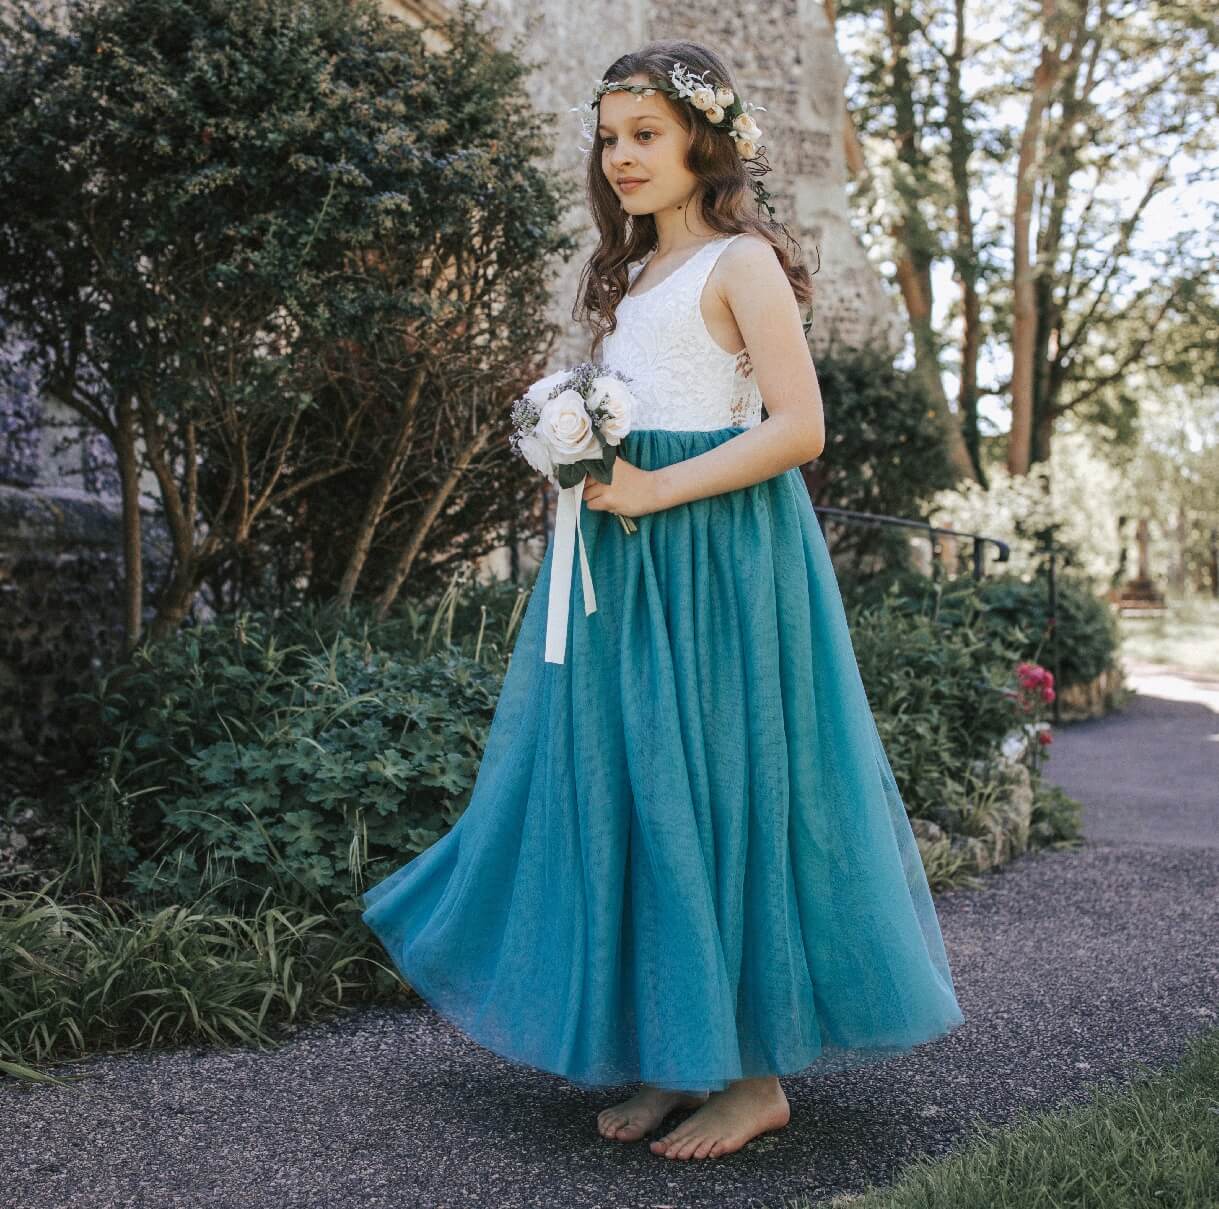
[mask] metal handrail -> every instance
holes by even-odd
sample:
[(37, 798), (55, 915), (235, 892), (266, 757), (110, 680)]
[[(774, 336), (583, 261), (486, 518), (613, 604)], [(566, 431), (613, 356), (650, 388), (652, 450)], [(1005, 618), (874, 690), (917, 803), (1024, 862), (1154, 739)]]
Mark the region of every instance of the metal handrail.
[(988, 542), (997, 548), (996, 561), (1003, 563), (1009, 561), (1010, 551), (1008, 544), (997, 538), (981, 534), (934, 526), (926, 522), (891, 516), (834, 507), (813, 505), (820, 524), (820, 517), (825, 514), (847, 520), (874, 525), (885, 524), (913, 528), (930, 535), (937, 534), (973, 540), (973, 578), (982, 579), (983, 569), (984, 547)]

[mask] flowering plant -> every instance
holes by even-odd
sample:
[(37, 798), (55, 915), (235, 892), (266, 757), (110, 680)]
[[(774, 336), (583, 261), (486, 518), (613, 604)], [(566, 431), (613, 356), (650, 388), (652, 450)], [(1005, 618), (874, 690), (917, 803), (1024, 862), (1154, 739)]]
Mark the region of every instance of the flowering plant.
[(1054, 701), (1056, 693), (1053, 674), (1049, 669), (1032, 662), (1022, 661), (1016, 665), (1015, 672), (1018, 687), (1010, 695), (1015, 699), (1018, 710), (1034, 719), (1022, 727), (1030, 738), (1035, 737), (1038, 748), (1032, 752), (1033, 770), (1040, 764), (1040, 755), (1054, 741), (1048, 723), (1038, 718), (1043, 704), (1049, 704)]
[[(610, 484), (620, 441), (630, 432), (638, 404), (626, 375), (588, 361), (557, 372), (536, 382), (513, 404), (511, 445), (528, 463), (560, 487), (555, 526), (548, 604), (545, 661), (564, 663), (575, 543), (578, 538), (585, 613), (596, 612), (596, 600), (579, 518), (581, 498), (588, 474), (600, 482)], [(634, 519), (615, 513), (627, 534), (638, 532)]]
[(1046, 668), (1032, 662), (1020, 662), (1015, 669), (1019, 688), (1017, 698), (1021, 708), (1026, 712), (1035, 712), (1038, 699), (1047, 704), (1052, 703), (1056, 697), (1053, 674)]

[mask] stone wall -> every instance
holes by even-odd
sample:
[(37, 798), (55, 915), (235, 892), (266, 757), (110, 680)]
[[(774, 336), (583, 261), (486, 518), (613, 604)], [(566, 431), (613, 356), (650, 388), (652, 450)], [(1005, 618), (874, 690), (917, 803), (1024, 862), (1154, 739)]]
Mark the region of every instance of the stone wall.
[[(502, 32), (502, 44), (519, 34), (528, 36), (529, 58), (540, 66), (529, 82), (534, 105), (555, 116), (554, 170), (582, 182), (585, 167), (578, 115), (568, 110), (588, 99), (603, 71), (621, 54), (657, 38), (687, 38), (708, 44), (725, 58), (736, 75), (743, 98), (767, 108), (762, 119), (772, 171), (763, 177), (778, 215), (802, 246), (810, 272), (816, 271), (810, 343), (815, 357), (832, 341), (848, 346), (899, 349), (905, 325), (851, 228), (845, 186), (847, 177), (844, 142), (847, 71), (834, 43), (830, 24), (820, 0), (771, 0), (727, 8), (701, 1), (680, 5), (633, 0), (616, 8), (613, 26), (607, 29), (604, 12), (593, 6), (571, 6), (551, 0), (487, 0), (486, 23)], [(556, 283), (554, 320), (565, 328), (566, 337), (554, 355), (555, 367), (587, 356), (587, 338), (570, 317), (580, 268), (595, 245), (587, 209), (582, 200), (571, 215), (570, 228), (587, 236), (581, 250)], [(402, 13), (408, 7), (399, 1), (388, 7)]]

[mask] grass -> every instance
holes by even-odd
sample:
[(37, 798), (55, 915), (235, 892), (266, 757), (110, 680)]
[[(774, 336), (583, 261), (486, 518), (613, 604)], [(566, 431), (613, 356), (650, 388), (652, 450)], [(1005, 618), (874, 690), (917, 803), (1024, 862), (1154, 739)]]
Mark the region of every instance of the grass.
[(63, 901), (54, 884), (31, 891), (0, 893), (0, 1074), (20, 1081), (63, 1082), (42, 1067), (102, 1052), (119, 1052), (190, 1043), (271, 1047), (303, 1024), (330, 1018), (347, 1006), (393, 996), (402, 984), (352, 907), (347, 918), (264, 902), (248, 917), (219, 911), (205, 904), (176, 905), (145, 913), (126, 902), (82, 894)]
[(1205, 675), (1219, 676), (1219, 600), (1195, 596), (1169, 602), (1166, 612), (1160, 616), (1125, 615), (1119, 619), (1124, 657), (1137, 661), (1186, 668)]
[[(1136, 1082), (1120, 1089), (1093, 1087), (1090, 1103), (1039, 1113), (1022, 1110), (1013, 1124), (1001, 1127), (980, 1122), (966, 1141), (945, 1158), (918, 1157), (895, 1185), (819, 1203), (853, 1209), (1214, 1209), (1219, 1205), (1219, 1029), (1191, 1039), (1178, 1066), (1158, 1073), (1145, 1066)], [(809, 1209), (809, 1200), (791, 1199), (791, 1209)]]

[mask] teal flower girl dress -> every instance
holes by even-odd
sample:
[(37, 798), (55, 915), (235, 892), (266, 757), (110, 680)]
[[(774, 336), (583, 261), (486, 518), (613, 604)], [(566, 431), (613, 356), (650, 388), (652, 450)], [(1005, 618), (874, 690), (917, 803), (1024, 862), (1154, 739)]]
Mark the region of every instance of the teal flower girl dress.
[[(861, 681), (834, 572), (801, 475), (793, 468), (762, 482), (639, 517), (632, 535), (611, 512), (579, 507), (597, 609), (586, 615), (580, 574), (573, 575), (563, 663), (543, 659), (553, 540), (523, 616), (470, 802), (455, 826), (440, 840), (365, 892), (363, 917), (409, 985), (470, 1038), (499, 1055), (588, 1086), (647, 1082), (670, 1089), (718, 1090), (742, 1076), (815, 1074), (881, 1060), (948, 1033), (963, 1022), (920, 855)], [(642, 409), (619, 451), (630, 463), (649, 470), (700, 454), (760, 422), (761, 400), (744, 354), (729, 354), (711, 338), (700, 315), (700, 291), (730, 236), (710, 241), (657, 285), (620, 303), (617, 328), (605, 341), (603, 363), (628, 374)]]

